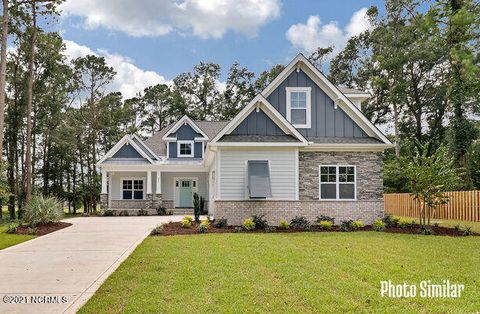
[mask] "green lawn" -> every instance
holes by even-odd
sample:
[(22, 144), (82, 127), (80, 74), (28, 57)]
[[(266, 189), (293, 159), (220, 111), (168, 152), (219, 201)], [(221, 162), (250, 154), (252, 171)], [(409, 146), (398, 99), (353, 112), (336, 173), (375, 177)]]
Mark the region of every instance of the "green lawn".
[[(354, 312), (419, 313), (476, 312), (480, 310), (480, 237), (465, 237), (459, 238), (432, 236), (391, 234), (371, 232), (347, 233), (248, 234), (213, 234), (186, 236), (148, 237), (103, 285), (82, 309), (80, 313), (193, 313), (283, 313), (287, 312), (318, 313)], [(405, 282), (418, 285), (421, 280), (431, 280), (437, 284), (445, 279), (466, 285), (464, 295), (459, 299), (392, 299), (380, 297), (380, 280), (390, 280), (399, 284)]]
[(34, 238), (36, 236), (26, 235), (6, 234), (7, 225), (3, 224), (0, 223), (0, 250), (17, 244)]
[[(467, 226), (472, 228), (472, 232), (473, 231), (477, 233), (480, 233), (480, 222), (463, 221), (455, 220), (431, 219), (431, 224), (437, 223), (441, 226), (448, 227), (452, 228), (458, 225), (460, 226), (462, 230)], [(401, 219), (409, 222), (413, 220), (415, 220), (418, 224), (418, 218), (407, 217), (397, 216), (397, 217)]]

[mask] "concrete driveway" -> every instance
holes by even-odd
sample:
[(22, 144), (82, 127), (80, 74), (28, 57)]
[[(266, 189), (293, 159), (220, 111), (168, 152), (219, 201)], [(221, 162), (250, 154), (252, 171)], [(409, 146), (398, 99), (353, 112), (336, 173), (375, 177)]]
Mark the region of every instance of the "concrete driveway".
[[(170, 221), (180, 221), (183, 216), (149, 216), (145, 217), (84, 217), (64, 220), (74, 225), (64, 229), (20, 244), (0, 251), (0, 313), (74, 313), (88, 300), (104, 281), (131, 253), (142, 241), (156, 225)], [(15, 305), (11, 302), (29, 302)]]

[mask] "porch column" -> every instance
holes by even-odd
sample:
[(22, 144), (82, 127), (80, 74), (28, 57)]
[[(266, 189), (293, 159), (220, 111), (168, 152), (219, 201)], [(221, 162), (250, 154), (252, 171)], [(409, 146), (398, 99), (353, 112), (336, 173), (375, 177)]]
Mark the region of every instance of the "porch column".
[(101, 194), (106, 194), (108, 193), (107, 188), (107, 171), (103, 169), (101, 171), (101, 177), (102, 179), (101, 184), (102, 182), (101, 189)]
[(108, 181), (107, 175), (107, 171), (103, 169), (101, 171), (101, 185), (100, 204), (101, 210), (107, 210), (109, 207), (109, 198), (107, 184), (107, 179)]
[(148, 171), (147, 172), (147, 185), (146, 194), (152, 194), (152, 174), (150, 170)]
[(161, 171), (157, 171), (156, 174), (156, 194), (162, 194), (161, 185)]

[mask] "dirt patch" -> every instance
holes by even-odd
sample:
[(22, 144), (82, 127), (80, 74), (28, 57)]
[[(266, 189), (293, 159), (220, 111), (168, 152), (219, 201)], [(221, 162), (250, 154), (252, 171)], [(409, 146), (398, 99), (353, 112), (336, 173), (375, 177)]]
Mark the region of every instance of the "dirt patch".
[[(284, 230), (277, 227), (271, 227), (267, 230), (262, 229), (258, 230), (247, 231), (240, 227), (231, 226), (224, 228), (216, 228), (211, 224), (208, 228), (207, 233), (232, 233), (240, 231), (246, 233), (287, 233), (308, 232), (300, 229), (290, 229)], [(191, 226), (187, 228), (183, 227), (180, 222), (171, 222), (163, 225), (160, 232), (155, 235), (165, 236), (180, 235), (199, 234), (198, 228), (199, 224), (193, 221)], [(464, 236), (464, 231), (451, 228), (430, 226), (433, 232), (433, 235), (444, 236)], [(414, 225), (403, 228), (397, 227), (387, 228), (384, 232), (390, 233), (413, 234), (421, 234), (421, 229), (420, 225)], [(331, 230), (325, 230), (313, 225), (309, 232), (341, 232), (341, 231), (339, 226), (333, 226)], [(365, 226), (365, 227), (350, 231), (351, 232), (371, 231), (373, 230), (371, 226)], [(472, 234), (478, 237), (480, 234)]]
[(61, 222), (51, 222), (53, 223), (40, 224), (36, 227), (31, 227), (23, 225), (17, 227), (16, 232), (16, 234), (26, 234), (40, 236), (68, 227), (72, 225), (71, 223)]

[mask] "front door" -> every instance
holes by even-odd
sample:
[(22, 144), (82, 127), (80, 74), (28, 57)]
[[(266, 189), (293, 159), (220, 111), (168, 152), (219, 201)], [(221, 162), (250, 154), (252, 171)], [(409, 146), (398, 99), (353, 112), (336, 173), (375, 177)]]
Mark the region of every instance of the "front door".
[(179, 207), (191, 207), (193, 206), (192, 193), (192, 181), (190, 180), (180, 180), (179, 192)]

